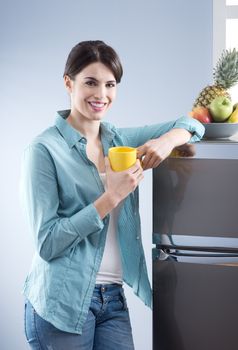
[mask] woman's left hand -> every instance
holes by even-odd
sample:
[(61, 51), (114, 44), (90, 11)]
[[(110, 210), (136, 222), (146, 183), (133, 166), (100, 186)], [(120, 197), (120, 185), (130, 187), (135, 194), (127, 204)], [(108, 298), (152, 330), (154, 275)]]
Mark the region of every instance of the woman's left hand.
[(144, 170), (157, 167), (161, 162), (169, 156), (172, 151), (175, 145), (171, 142), (170, 138), (166, 137), (166, 133), (160, 137), (156, 139), (153, 139), (148, 141), (143, 145), (137, 148), (137, 158), (138, 158), (143, 161), (142, 162), (142, 166)]
[[(191, 136), (191, 135), (187, 130), (181, 129), (173, 129), (158, 138), (147, 141), (144, 145), (137, 147), (137, 156), (142, 162), (142, 166), (144, 171), (150, 168), (154, 168), (158, 166), (163, 160), (167, 158), (175, 147), (180, 147), (188, 142)], [(187, 148), (186, 151), (188, 151), (188, 146), (184, 146), (184, 148)]]

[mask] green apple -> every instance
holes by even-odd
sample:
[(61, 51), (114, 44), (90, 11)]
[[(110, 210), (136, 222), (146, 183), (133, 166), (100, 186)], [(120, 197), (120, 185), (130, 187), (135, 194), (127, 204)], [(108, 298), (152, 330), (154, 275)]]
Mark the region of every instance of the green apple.
[(231, 101), (229, 98), (222, 96), (218, 96), (212, 101), (209, 107), (209, 109), (215, 122), (222, 122), (226, 120), (231, 114), (233, 110), (233, 106)]

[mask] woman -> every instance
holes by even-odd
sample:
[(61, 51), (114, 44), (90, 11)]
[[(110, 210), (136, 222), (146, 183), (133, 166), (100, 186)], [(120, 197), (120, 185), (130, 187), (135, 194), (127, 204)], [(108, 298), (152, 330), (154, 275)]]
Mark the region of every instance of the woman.
[[(101, 120), (115, 99), (117, 86), (121, 79), (123, 71), (118, 55), (112, 48), (101, 41), (86, 41), (78, 44), (72, 49), (68, 57), (64, 73), (64, 83), (70, 97), (71, 105), (70, 110), (58, 112), (55, 124), (36, 137), (24, 152), (22, 184), (25, 207), (31, 231), (35, 240), (36, 251), (30, 271), (25, 283), (23, 292), (26, 298), (25, 309), (25, 328), (27, 340), (32, 349), (63, 349), (106, 350), (134, 349), (129, 315), (123, 288), (123, 280), (128, 284), (147, 306), (151, 306), (151, 292), (140, 234), (140, 222), (138, 210), (138, 186), (143, 177), (143, 170), (156, 167), (169, 155), (174, 148), (183, 145), (189, 141), (198, 141), (203, 135), (203, 126), (191, 118), (184, 117), (172, 122), (137, 128), (117, 128)], [(121, 172), (113, 172), (107, 157), (109, 147), (120, 145), (137, 147), (138, 159), (135, 165), (129, 169)]]

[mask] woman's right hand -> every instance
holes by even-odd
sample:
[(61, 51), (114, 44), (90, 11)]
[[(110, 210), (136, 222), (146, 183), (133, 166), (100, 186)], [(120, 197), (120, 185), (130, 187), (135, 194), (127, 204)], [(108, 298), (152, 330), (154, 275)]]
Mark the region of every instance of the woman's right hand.
[(129, 195), (133, 191), (134, 191), (140, 182), (144, 178), (143, 171), (139, 158), (133, 166), (126, 170), (118, 172), (112, 170), (108, 157), (105, 157), (106, 175), (106, 181), (107, 185), (106, 187), (106, 191), (115, 201), (119, 202)]

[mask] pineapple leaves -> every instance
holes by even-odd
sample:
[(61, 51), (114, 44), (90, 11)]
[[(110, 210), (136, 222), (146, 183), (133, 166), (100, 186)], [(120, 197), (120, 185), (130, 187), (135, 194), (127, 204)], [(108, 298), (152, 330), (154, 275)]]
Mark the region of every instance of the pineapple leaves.
[(214, 70), (213, 76), (215, 84), (220, 86), (226, 89), (230, 88), (238, 82), (238, 52), (235, 48), (232, 50), (224, 50), (222, 53), (221, 57), (220, 57)]
[(217, 96), (225, 96), (230, 99), (232, 98), (227, 90), (233, 86), (238, 82), (238, 52), (235, 48), (232, 50), (224, 50), (221, 55), (218, 61), (216, 66), (213, 71), (214, 85), (210, 85), (204, 88), (200, 93), (195, 101), (193, 107), (202, 106), (208, 108), (213, 99)]

